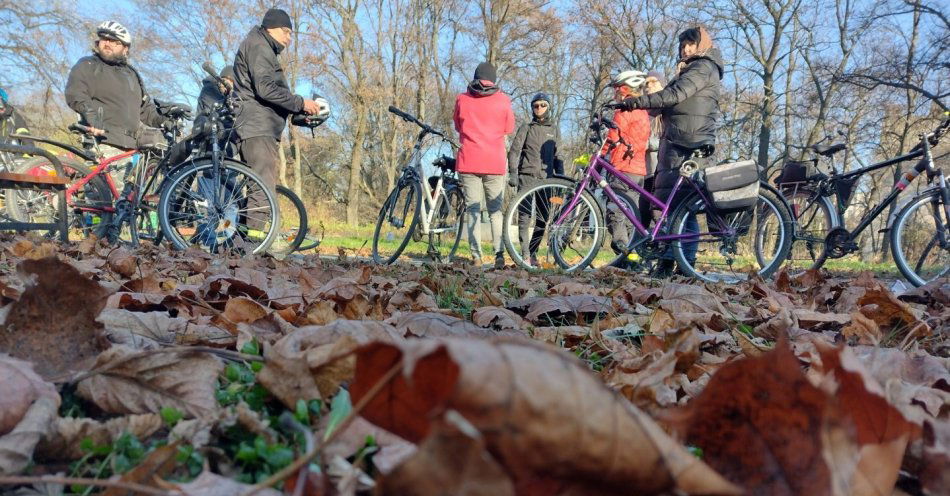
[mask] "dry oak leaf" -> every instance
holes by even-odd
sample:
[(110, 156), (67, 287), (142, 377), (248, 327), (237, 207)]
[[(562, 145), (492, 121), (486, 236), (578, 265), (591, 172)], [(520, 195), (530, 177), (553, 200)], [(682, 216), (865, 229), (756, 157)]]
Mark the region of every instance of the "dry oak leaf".
[(390, 325), (373, 321), (338, 320), (326, 326), (309, 326), (300, 328), (264, 349), (265, 366), (258, 374), (258, 381), (289, 408), (295, 408), (297, 400), (326, 399), (335, 394), (342, 382), (350, 379), (353, 375), (354, 360), (351, 354), (358, 346), (375, 340), (392, 341), (402, 340), (403, 336)]
[(34, 451), (41, 438), (49, 432), (52, 422), (56, 417), (60, 402), (59, 394), (42, 394), (34, 400), (16, 427), (5, 435), (0, 436), (0, 474), (16, 474), (23, 470), (31, 463)]
[(55, 419), (48, 434), (42, 439), (36, 450), (36, 461), (68, 461), (80, 459), (85, 453), (80, 447), (82, 440), (89, 438), (96, 445), (106, 445), (111, 444), (126, 432), (139, 439), (145, 439), (164, 427), (164, 422), (158, 414), (143, 414), (119, 417), (103, 422), (87, 418), (60, 417)]
[(523, 319), (515, 313), (505, 308), (494, 306), (476, 308), (472, 315), (472, 320), (477, 326), (499, 330), (509, 330), (518, 331), (525, 325)]
[[(770, 352), (755, 358), (747, 358), (724, 364), (712, 377), (701, 394), (692, 400), (681, 411), (668, 415), (668, 421), (688, 442), (702, 448), (706, 462), (730, 480), (740, 485), (750, 494), (790, 495), (807, 494), (838, 494), (840, 488), (855, 488), (852, 477), (858, 468), (857, 444), (852, 435), (854, 417), (863, 412), (842, 412), (833, 396), (811, 384), (801, 369), (787, 342), (783, 340)], [(853, 408), (845, 401), (845, 408)]]
[(562, 296), (540, 297), (532, 302), (525, 317), (529, 321), (537, 322), (541, 316), (549, 314), (604, 314), (614, 310), (611, 298), (602, 296), (586, 295), (573, 295), (571, 296)]
[(377, 495), (434, 496), (449, 494), (459, 496), (515, 496), (515, 488), (511, 480), (502, 468), (485, 449), (485, 442), (481, 434), (453, 410), (447, 415), (445, 420), (436, 424), (432, 432), (421, 444), (411, 457), (380, 478), (377, 483)]
[(9, 305), (9, 310), (0, 332), (0, 352), (33, 362), (36, 372), (47, 379), (59, 379), (78, 371), (86, 370), (101, 350), (108, 345), (101, 332), (102, 325), (96, 322), (96, 317), (105, 304), (110, 292), (96, 282), (84, 277), (72, 266), (55, 258), (46, 258), (38, 260), (25, 260), (16, 268), (27, 286), (19, 300)]
[(452, 408), (483, 434), (487, 451), (510, 476), (521, 494), (556, 494), (563, 491), (572, 494), (656, 494), (677, 489), (688, 493), (733, 494), (738, 490), (668, 437), (649, 417), (610, 391), (572, 356), (551, 347), (528, 341), (443, 339), (439, 340), (409, 340), (399, 343), (373, 343), (358, 349), (356, 378), (350, 389), (355, 403), (396, 366), (402, 371), (365, 405), (364, 418), (412, 442), (421, 442), (432, 430), (432, 420)]
[(105, 412), (118, 414), (137, 413), (159, 413), (162, 407), (173, 407), (185, 413), (187, 417), (205, 418), (214, 414), (218, 408), (214, 393), (218, 375), (223, 369), (223, 364), (216, 358), (205, 353), (184, 351), (180, 352), (137, 351), (123, 346), (114, 346), (100, 355), (90, 376), (80, 381), (77, 390), (80, 396), (94, 403)]
[(31, 363), (0, 354), (0, 437), (14, 429), (24, 417), (32, 404), (41, 396), (59, 396), (53, 385), (45, 381), (34, 372)]
[[(826, 387), (837, 400), (843, 414), (849, 418), (855, 427), (856, 441), (859, 448), (857, 465), (847, 487), (851, 494), (887, 494), (894, 488), (907, 443), (920, 436), (921, 426), (908, 421), (898, 409), (888, 403), (883, 389), (848, 348), (834, 348), (816, 341), (816, 345), (821, 357), (821, 368), (826, 374)], [(834, 476), (840, 479), (844, 475), (839, 471)]]
[[(220, 475), (205, 471), (192, 481), (188, 483), (172, 483), (166, 482), (162, 484), (166, 489), (171, 490), (171, 494), (175, 496), (230, 496), (243, 495), (253, 487)], [(254, 493), (258, 496), (281, 496), (281, 492), (270, 488), (266, 488)]]
[(488, 337), (497, 336), (496, 332), (490, 331), (471, 322), (449, 315), (431, 312), (407, 312), (405, 313), (398, 313), (385, 321), (396, 329), (402, 335), (406, 337)]

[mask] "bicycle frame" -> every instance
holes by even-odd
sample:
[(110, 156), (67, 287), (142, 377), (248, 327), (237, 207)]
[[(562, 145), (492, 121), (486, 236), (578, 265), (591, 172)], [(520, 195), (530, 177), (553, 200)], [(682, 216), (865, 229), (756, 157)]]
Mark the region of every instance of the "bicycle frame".
[[(665, 225), (672, 206), (672, 201), (668, 203), (662, 201), (638, 184), (630, 180), (616, 169), (610, 162), (603, 158), (603, 154), (599, 153), (593, 157), (594, 163), (588, 166), (570, 201), (559, 217), (555, 221), (554, 226), (560, 226), (574, 209), (579, 201), (583, 192), (591, 187), (592, 181), (603, 189), (608, 198), (617, 205), (622, 213), (633, 225), (639, 234), (645, 237), (645, 241), (653, 241), (666, 242), (682, 240), (694, 241), (705, 235), (716, 236), (731, 236), (736, 232), (729, 224), (723, 221), (720, 216), (713, 214), (712, 217), (723, 231), (686, 234), (659, 234), (661, 229)], [(619, 198), (606, 179), (608, 175), (618, 179), (661, 210), (661, 215), (656, 221), (652, 231), (643, 226), (639, 219)], [(675, 198), (676, 193), (683, 187), (684, 182), (689, 184), (700, 196), (707, 205), (711, 204), (702, 190), (695, 182), (688, 180), (681, 175), (677, 178), (669, 198)], [(598, 170), (603, 170), (606, 174), (601, 174)], [(707, 216), (713, 213), (707, 210)]]
[(444, 175), (440, 175), (437, 181), (434, 190), (421, 172), (422, 145), (426, 137), (430, 134), (427, 130), (423, 129), (418, 136), (411, 155), (403, 169), (403, 176), (407, 174), (411, 175), (410, 180), (414, 180), (420, 182), (422, 193), (421, 206), (422, 210), (420, 218), (421, 225), (419, 226), (422, 236), (444, 231), (431, 229), (431, 223), (436, 211), (435, 206), (440, 196), (446, 195), (446, 190), (444, 187)]

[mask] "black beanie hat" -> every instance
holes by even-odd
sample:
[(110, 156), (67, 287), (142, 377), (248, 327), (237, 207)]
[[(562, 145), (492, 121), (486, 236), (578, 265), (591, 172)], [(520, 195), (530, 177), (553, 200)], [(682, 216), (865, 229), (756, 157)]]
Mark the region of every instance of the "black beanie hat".
[(486, 80), (495, 83), (497, 78), (496, 73), (496, 69), (491, 63), (487, 62), (481, 62), (477, 67), (474, 76), (474, 80)]
[(268, 10), (265, 14), (261, 24), (261, 27), (265, 29), (280, 28), (285, 28), (293, 29), (293, 24), (287, 12), (281, 9), (273, 8)]
[(221, 71), (219, 77), (223, 79), (224, 78), (228, 78), (235, 81), (235, 73), (232, 65), (226, 65)]
[(531, 105), (538, 101), (543, 101), (549, 104), (551, 103), (551, 101), (549, 97), (546, 93), (542, 92), (537, 92), (539, 93), (535, 94), (531, 101)]

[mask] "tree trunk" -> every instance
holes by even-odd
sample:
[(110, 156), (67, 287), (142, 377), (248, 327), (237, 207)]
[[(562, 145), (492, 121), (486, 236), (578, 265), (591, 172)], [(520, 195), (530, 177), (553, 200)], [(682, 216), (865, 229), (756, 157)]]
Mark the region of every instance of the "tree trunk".
[(771, 138), (772, 117), (774, 113), (774, 106), (773, 73), (768, 71), (763, 74), (763, 101), (760, 113), (762, 121), (760, 127), (758, 149), (758, 156), (757, 160), (760, 167), (765, 169), (769, 164), (769, 150)]
[(279, 158), (278, 164), (279, 168), (278, 183), (281, 185), (287, 185), (286, 174), (287, 164), (285, 151), (284, 140), (280, 140), (278, 148)]
[(364, 109), (358, 109), (356, 113), (356, 119), (355, 134), (352, 146), (349, 168), (349, 180), (347, 196), (346, 221), (349, 225), (356, 226), (359, 221), (359, 206), (360, 184), (360, 177), (363, 159), (363, 148), (366, 132), (367, 111)]

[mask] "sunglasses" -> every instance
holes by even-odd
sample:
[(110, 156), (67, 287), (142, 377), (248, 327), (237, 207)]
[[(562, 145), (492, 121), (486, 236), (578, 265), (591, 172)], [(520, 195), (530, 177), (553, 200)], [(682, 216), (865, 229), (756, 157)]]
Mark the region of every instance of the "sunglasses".
[(537, 104), (532, 104), (532, 107), (535, 108), (547, 108), (548, 106), (548, 104), (544, 103), (535, 103)]

